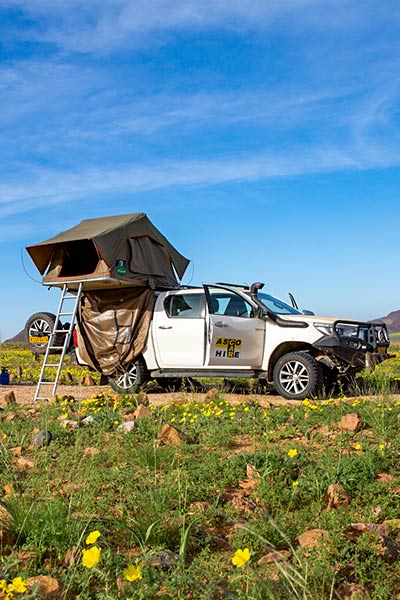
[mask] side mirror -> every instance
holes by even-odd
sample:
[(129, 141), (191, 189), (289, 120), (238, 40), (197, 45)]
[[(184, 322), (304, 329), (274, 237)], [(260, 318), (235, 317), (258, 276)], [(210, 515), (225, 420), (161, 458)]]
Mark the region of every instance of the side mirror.
[(316, 314), (313, 311), (309, 310), (302, 310), (302, 314), (309, 316), (313, 316)]

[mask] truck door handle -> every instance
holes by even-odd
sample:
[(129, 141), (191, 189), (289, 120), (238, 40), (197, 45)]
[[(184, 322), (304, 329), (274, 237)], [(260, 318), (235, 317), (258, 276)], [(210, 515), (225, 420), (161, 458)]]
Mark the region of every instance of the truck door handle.
[(224, 328), (229, 327), (227, 324), (222, 321), (218, 321), (214, 323), (215, 328), (216, 327), (220, 327)]
[(172, 326), (159, 326), (159, 329), (168, 330), (168, 329), (172, 329)]

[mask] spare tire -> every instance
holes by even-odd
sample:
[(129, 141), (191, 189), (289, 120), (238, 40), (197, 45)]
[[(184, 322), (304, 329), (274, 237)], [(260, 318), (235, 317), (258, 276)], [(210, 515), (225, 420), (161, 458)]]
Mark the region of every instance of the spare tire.
[[(25, 325), (26, 342), (29, 349), (38, 354), (44, 354), (48, 344), (57, 319), (55, 314), (45, 312), (40, 312), (30, 316)], [(54, 341), (54, 346), (61, 346), (64, 341), (64, 336), (59, 333)], [(58, 321), (57, 329), (62, 329), (60, 324)], [(58, 353), (62, 350), (54, 351), (54, 353)]]

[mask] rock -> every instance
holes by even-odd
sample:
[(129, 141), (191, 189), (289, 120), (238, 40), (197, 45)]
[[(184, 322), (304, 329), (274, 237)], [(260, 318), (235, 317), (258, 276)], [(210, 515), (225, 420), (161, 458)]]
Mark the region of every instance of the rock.
[(312, 530), (308, 530), (299, 536), (298, 539), (300, 546), (304, 548), (314, 548), (320, 545), (323, 541), (325, 539), (329, 536), (329, 531), (322, 529), (314, 529)]
[(136, 426), (136, 422), (135, 420), (131, 420), (129, 421), (125, 421), (120, 424), (117, 429), (119, 430), (117, 431), (122, 431), (128, 433), (132, 431)]
[(61, 417), (59, 420), (62, 427), (67, 428), (72, 430), (76, 429), (80, 427), (80, 422), (69, 419), (66, 419)]
[(337, 593), (340, 599), (341, 600), (366, 600), (370, 598), (368, 591), (365, 587), (359, 584), (352, 582), (342, 582), (337, 589)]
[(13, 391), (11, 391), (4, 394), (0, 397), (0, 407), (4, 407), (3, 408), (16, 404), (16, 399), (15, 395)]
[(38, 575), (28, 578), (27, 580), (29, 587), (36, 590), (36, 594), (35, 598), (44, 600), (49, 599), (56, 599), (61, 598), (64, 591), (62, 584), (56, 579), (52, 577), (44, 575)]
[(35, 462), (33, 458), (21, 456), (18, 456), (17, 461), (17, 468), (20, 470), (29, 469), (33, 469), (34, 465)]
[(328, 501), (327, 508), (330, 509), (337, 508), (341, 506), (347, 506), (349, 503), (349, 497), (345, 489), (339, 484), (329, 484), (327, 492), (327, 497)]
[(262, 399), (259, 399), (259, 406), (264, 409), (270, 409), (272, 406), (271, 402), (268, 400), (264, 398), (260, 398)]
[(152, 413), (150, 409), (146, 406), (144, 404), (140, 404), (137, 408), (133, 413), (134, 419), (138, 419), (142, 417), (151, 417)]
[(361, 430), (364, 426), (363, 422), (359, 414), (355, 413), (349, 413), (342, 417), (340, 425), (342, 430), (347, 431), (353, 432)]
[(4, 506), (0, 505), (0, 546), (4, 552), (4, 548), (11, 548), (16, 542), (16, 536), (12, 530), (13, 522), (13, 517), (9, 512)]
[(180, 558), (178, 554), (162, 550), (157, 552), (155, 556), (149, 558), (148, 565), (154, 568), (159, 568), (165, 570), (175, 567), (178, 563)]
[(37, 435), (34, 440), (34, 445), (39, 446), (48, 446), (50, 443), (53, 437), (50, 431), (46, 430), (41, 430)]
[(23, 370), (21, 366), (17, 366), (16, 368), (16, 372), (15, 374), (17, 378), (22, 378), (23, 374)]
[(81, 424), (84, 426), (88, 426), (93, 424), (94, 423), (100, 419), (95, 417), (96, 416), (88, 415), (81, 420)]
[(100, 454), (100, 450), (98, 448), (92, 447), (88, 447), (84, 450), (83, 455), (84, 457), (88, 457), (98, 455)]
[(177, 428), (167, 423), (162, 428), (159, 435), (159, 441), (166, 445), (179, 445), (183, 441), (188, 443), (188, 436)]
[(376, 477), (376, 481), (384, 483), (385, 482), (390, 482), (394, 481), (394, 476), (390, 474), (384, 473), (378, 473)]
[(65, 374), (64, 372), (63, 378), (66, 384), (73, 383), (73, 378), (70, 372), (66, 372)]
[(216, 388), (212, 388), (206, 393), (205, 398), (205, 400), (211, 401), (209, 400), (215, 400), (218, 395), (218, 390)]
[(94, 386), (95, 384), (95, 383), (92, 376), (90, 375), (86, 375), (84, 378), (83, 384), (89, 386)]
[(7, 496), (15, 492), (15, 489), (13, 483), (8, 483), (3, 486), (3, 488), (5, 496)]
[(147, 406), (149, 403), (148, 395), (143, 391), (139, 391), (139, 392), (137, 395), (137, 399), (138, 405), (142, 404)]
[(257, 565), (261, 566), (267, 564), (274, 564), (278, 562), (281, 562), (289, 560), (291, 553), (285, 550), (280, 551), (272, 551), (263, 556), (257, 561)]

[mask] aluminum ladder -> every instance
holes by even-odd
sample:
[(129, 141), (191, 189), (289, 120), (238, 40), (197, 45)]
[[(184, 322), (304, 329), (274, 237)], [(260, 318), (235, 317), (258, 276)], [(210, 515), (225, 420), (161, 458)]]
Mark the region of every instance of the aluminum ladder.
[[(52, 386), (52, 395), (56, 394), (58, 384), (65, 356), (69, 347), (73, 332), (76, 315), (82, 290), (82, 281), (76, 291), (70, 291), (65, 283), (63, 287), (55, 322), (46, 350), (34, 398), (34, 401), (39, 400), (48, 400), (49, 396), (41, 395), (41, 390), (43, 386)], [(69, 327), (66, 329), (62, 328), (60, 317), (70, 317)], [(61, 351), (58, 362), (55, 362), (54, 354), (50, 360), (51, 351)], [(54, 379), (50, 370), (55, 368), (57, 369)], [(68, 310), (68, 305), (70, 308), (72, 302), (72, 309)], [(60, 338), (62, 343), (60, 344)]]

